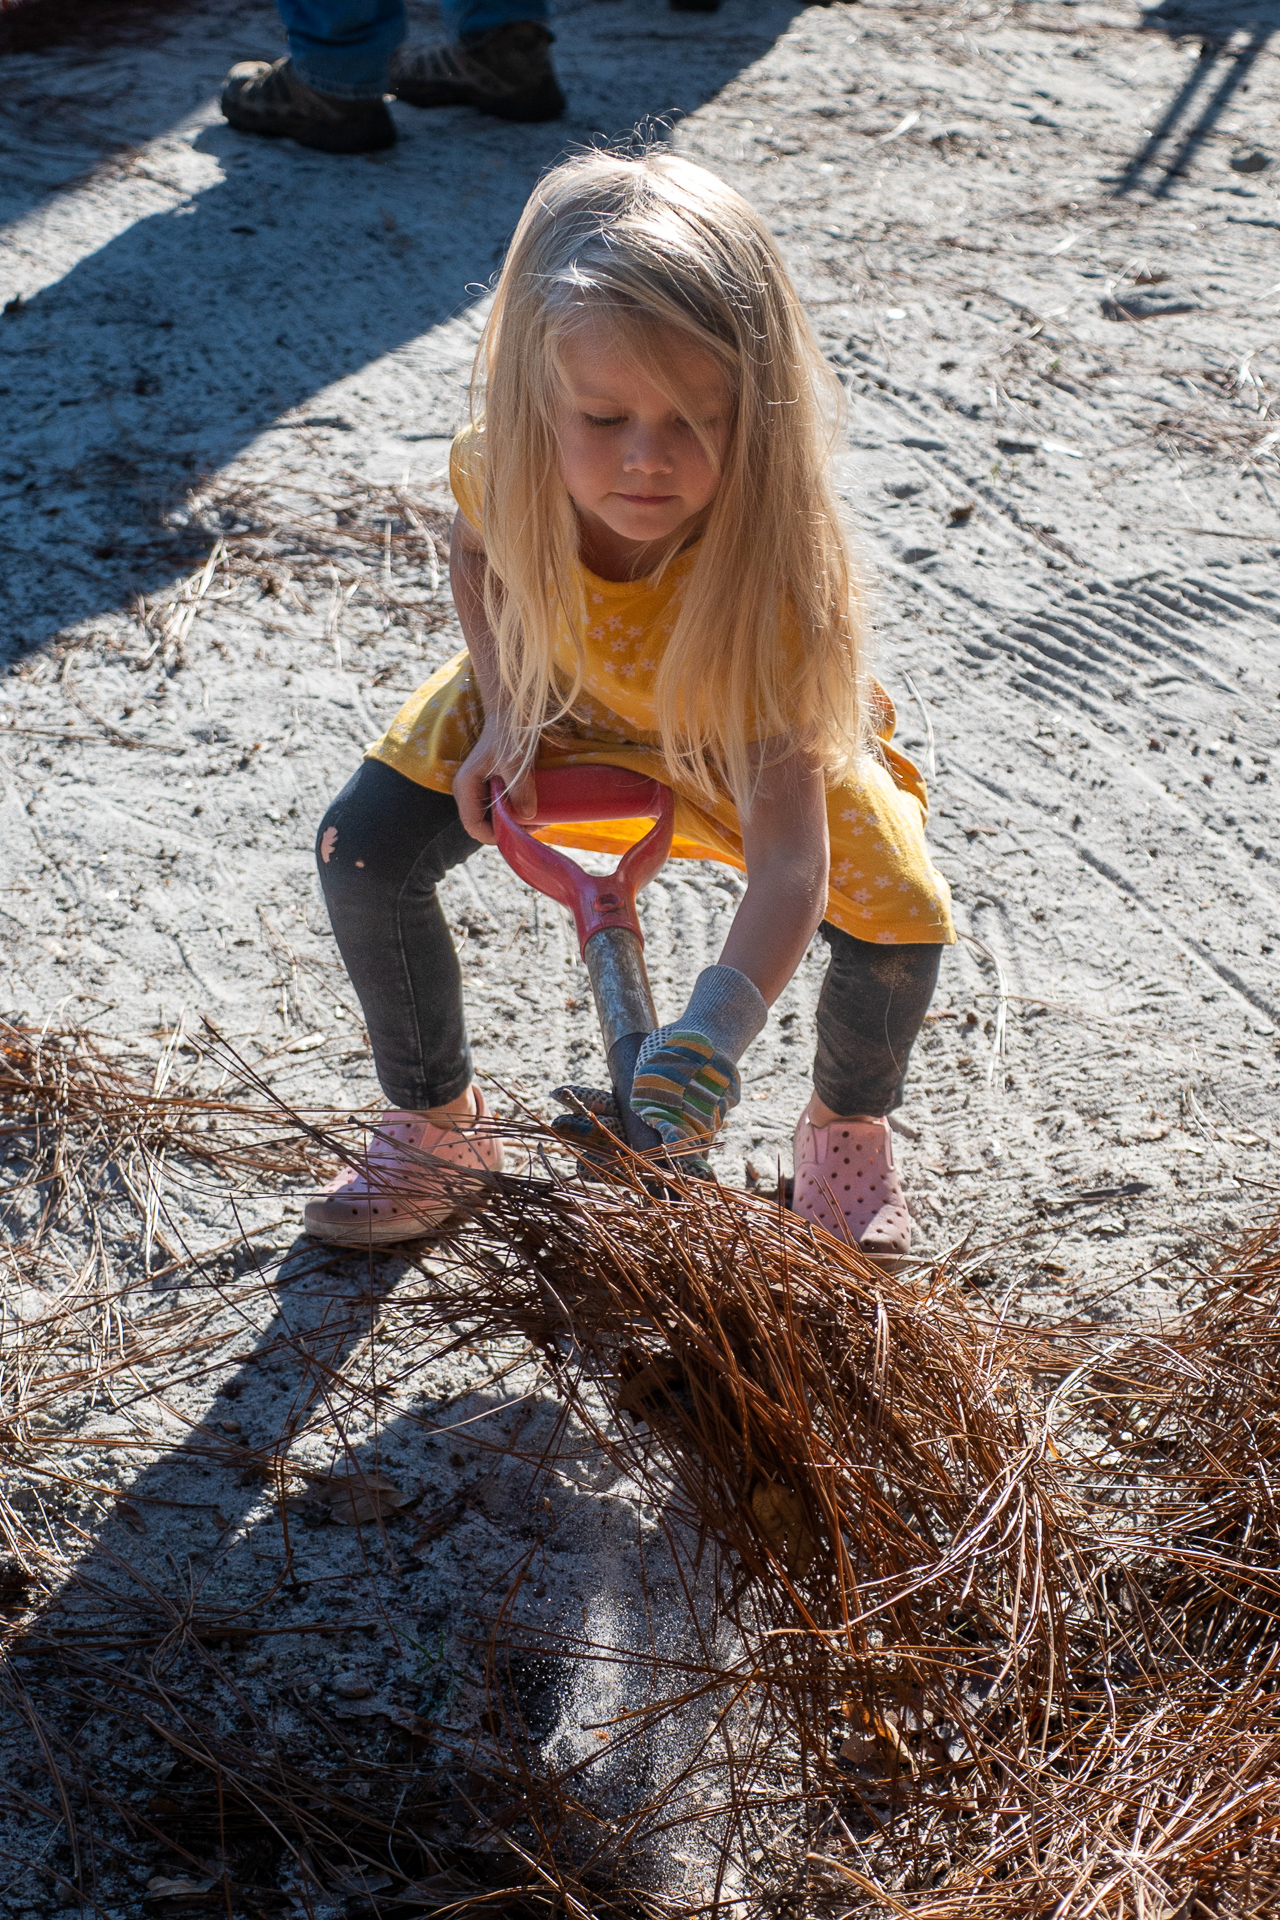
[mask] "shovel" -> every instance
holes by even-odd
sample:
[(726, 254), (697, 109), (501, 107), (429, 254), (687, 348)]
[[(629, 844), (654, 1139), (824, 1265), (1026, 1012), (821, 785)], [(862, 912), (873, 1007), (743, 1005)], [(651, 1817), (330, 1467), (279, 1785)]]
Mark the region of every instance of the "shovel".
[[(672, 843), (675, 796), (658, 781), (613, 765), (542, 769), (535, 776), (537, 807), (531, 820), (520, 822), (511, 810), (501, 782), (491, 782), (491, 818), (497, 844), (506, 861), (525, 882), (572, 911), (592, 989), (617, 1113), (626, 1143), (638, 1152), (663, 1147), (660, 1136), (631, 1109), (630, 1094), (637, 1056), (643, 1040), (658, 1024), (643, 957), (644, 941), (636, 910), (635, 895), (664, 865)], [(612, 875), (595, 876), (559, 850), (535, 840), (529, 827), (636, 818), (653, 818), (652, 829), (626, 852)]]

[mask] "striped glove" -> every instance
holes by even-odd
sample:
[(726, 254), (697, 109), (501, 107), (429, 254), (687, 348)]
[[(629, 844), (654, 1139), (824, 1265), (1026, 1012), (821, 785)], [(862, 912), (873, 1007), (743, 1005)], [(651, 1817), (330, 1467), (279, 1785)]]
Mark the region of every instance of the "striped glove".
[(669, 1146), (710, 1143), (741, 1096), (737, 1061), (767, 1023), (767, 1005), (753, 982), (736, 968), (720, 965), (701, 971), (685, 1012), (677, 1022), (657, 1029), (646, 1038), (639, 1051), (631, 1093), (631, 1105)]

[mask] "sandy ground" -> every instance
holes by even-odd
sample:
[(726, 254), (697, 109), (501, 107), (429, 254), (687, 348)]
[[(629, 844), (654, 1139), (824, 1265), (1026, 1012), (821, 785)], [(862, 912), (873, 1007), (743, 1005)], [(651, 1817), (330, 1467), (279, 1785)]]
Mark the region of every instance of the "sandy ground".
[[(877, 670), (899, 707), (900, 741), (930, 771), (932, 840), (970, 944), (949, 951), (897, 1131), (922, 1251), (966, 1247), (970, 1280), (1014, 1289), (1026, 1310), (1112, 1316), (1174, 1309), (1216, 1244), (1274, 1209), (1280, 1150), (1276, 766), (1280, 719), (1280, 424), (1274, 424), (1280, 321), (1280, 131), (1276, 125), (1275, 6), (849, 5), (805, 9), (734, 0), (716, 17), (670, 15), (653, 0), (565, 0), (556, 23), (569, 118), (538, 129), (396, 108), (402, 142), (389, 154), (345, 162), (236, 136), (218, 118), (214, 90), (231, 59), (275, 51), (280, 31), (267, 6), (194, 4), (130, 30), (7, 57), (0, 129), (0, 519), (7, 673), (0, 687), (6, 1014), (90, 1028), (146, 1055), (209, 1018), (294, 1101), (357, 1107), (376, 1096), (357, 1011), (324, 921), (311, 864), (313, 822), (404, 696), (460, 643), (442, 573), (447, 439), (466, 416), (466, 380), (487, 284), (534, 176), (566, 148), (665, 115), (672, 143), (741, 186), (771, 220), (849, 399), (841, 478), (874, 584)], [(543, 1111), (550, 1087), (599, 1066), (585, 979), (561, 919), (485, 852), (448, 883), (479, 1063), (507, 1098)], [(822, 954), (812, 953), (746, 1063), (744, 1098), (719, 1156), (723, 1178), (772, 1180), (803, 1099)], [(726, 870), (670, 866), (643, 901), (658, 1008), (670, 1014), (722, 935), (741, 886)], [(468, 1527), (433, 1557), (407, 1607), (447, 1612), (459, 1568), (497, 1569), (522, 1498), (493, 1465)], [(244, 1323), (222, 1362), (267, 1434), (275, 1322)], [(482, 1476), (470, 1453), (428, 1458), (410, 1420), (390, 1456), (433, 1499)], [(237, 1203), (264, 1254), (307, 1253), (275, 1197)], [(207, 1246), (238, 1231), (225, 1200), (176, 1200), (172, 1228)], [(217, 1372), (203, 1364), (170, 1396), (175, 1432), (206, 1409)], [(613, 1589), (585, 1549), (548, 1604)], [(228, 1480), (207, 1494), (251, 1536), (268, 1522)], [(473, 1388), (495, 1362), (430, 1375), (433, 1407)], [(17, 1877), (11, 1910), (45, 1911), (47, 1879)], [(136, 1469), (167, 1486), (161, 1441)]]

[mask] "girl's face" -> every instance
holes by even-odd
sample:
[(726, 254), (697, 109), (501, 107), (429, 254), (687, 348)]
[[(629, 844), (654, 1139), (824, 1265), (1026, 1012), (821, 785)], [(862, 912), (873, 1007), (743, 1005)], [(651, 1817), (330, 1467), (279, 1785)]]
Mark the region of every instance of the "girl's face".
[[(675, 332), (664, 331), (654, 341), (654, 359), (670, 370), (671, 388), (684, 397), (681, 406), (628, 355), (616, 329), (602, 319), (586, 318), (565, 337), (559, 354), (565, 389), (558, 412), (559, 471), (579, 513), (583, 531), (582, 558), (588, 567), (608, 577), (631, 577), (654, 544), (663, 545), (712, 503), (731, 432), (732, 395), (715, 359)], [(699, 437), (695, 424), (716, 451), (713, 462)]]

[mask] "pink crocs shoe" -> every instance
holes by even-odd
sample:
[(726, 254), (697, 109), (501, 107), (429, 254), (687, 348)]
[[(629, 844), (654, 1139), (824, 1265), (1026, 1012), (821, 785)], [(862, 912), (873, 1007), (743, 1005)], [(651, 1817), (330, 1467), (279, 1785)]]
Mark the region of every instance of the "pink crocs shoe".
[[(448, 1174), (420, 1163), (419, 1154), (475, 1172), (503, 1170), (502, 1140), (492, 1133), (474, 1133), (471, 1123), (448, 1129), (435, 1126), (413, 1111), (387, 1110), (370, 1141), (366, 1161), (359, 1169), (343, 1168), (322, 1192), (307, 1203), (304, 1215), (305, 1232), (333, 1244), (359, 1246), (388, 1244), (419, 1238), (441, 1224), (454, 1210), (470, 1183), (458, 1182), (458, 1193), (451, 1195)], [(473, 1088), (476, 1122), (489, 1116), (479, 1087)]]
[(909, 1253), (912, 1229), (903, 1191), (892, 1157), (891, 1132), (887, 1119), (835, 1120), (823, 1128), (813, 1124), (807, 1105), (797, 1124), (794, 1142), (795, 1177), (792, 1210), (887, 1266), (898, 1265)]

